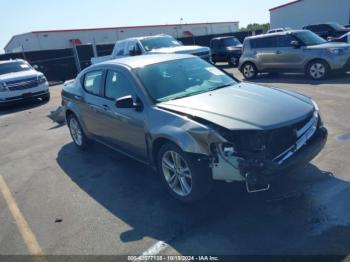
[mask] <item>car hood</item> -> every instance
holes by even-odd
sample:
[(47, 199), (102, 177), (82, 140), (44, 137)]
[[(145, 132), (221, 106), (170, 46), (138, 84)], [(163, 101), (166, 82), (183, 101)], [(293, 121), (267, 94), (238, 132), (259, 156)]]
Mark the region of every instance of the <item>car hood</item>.
[(323, 44), (310, 46), (306, 47), (309, 49), (317, 49), (334, 48), (350, 48), (350, 45), (346, 43), (336, 42), (328, 42)]
[(311, 101), (308, 97), (289, 91), (265, 87), (247, 83), (239, 83), (239, 84), (209, 92), (181, 99), (160, 103), (157, 107), (177, 113), (206, 120), (228, 129), (254, 129), (258, 130), (275, 128), (294, 123), (302, 119), (313, 111), (314, 107)]
[(211, 50), (207, 47), (195, 46), (177, 46), (179, 47), (175, 47), (165, 48), (155, 49), (150, 52), (152, 54), (162, 53), (163, 54), (169, 53), (188, 54), (194, 54), (204, 52), (208, 52)]
[(44, 74), (38, 72), (35, 70), (29, 70), (25, 71), (17, 72), (1, 75), (0, 76), (0, 82), (4, 82), (21, 80), (25, 80), (29, 78), (36, 77), (37, 77)]

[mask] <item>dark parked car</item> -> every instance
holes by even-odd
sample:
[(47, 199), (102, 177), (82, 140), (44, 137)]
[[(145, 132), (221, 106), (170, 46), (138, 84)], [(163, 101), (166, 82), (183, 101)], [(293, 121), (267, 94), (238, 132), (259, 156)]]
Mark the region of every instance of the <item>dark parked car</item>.
[(331, 42), (338, 42), (350, 44), (350, 32), (349, 32), (338, 38), (334, 38), (329, 40)]
[(327, 130), (323, 125), (317, 104), (309, 98), (300, 94), (273, 88), (269, 88), (241, 82), (200, 58), (188, 55), (173, 55), (151, 55), (118, 59), (92, 66), (81, 72), (75, 80), (65, 86), (62, 95), (68, 126), (74, 142), (79, 149), (86, 149), (90, 140), (94, 140), (147, 164), (157, 170), (164, 184), (172, 195), (180, 201), (192, 202), (202, 197), (209, 192), (214, 180), (230, 182), (237, 181), (245, 181), (248, 192), (254, 192), (269, 189), (269, 180), (278, 174), (283, 175), (297, 166), (306, 164), (320, 152), (326, 142)]
[(242, 53), (242, 45), (240, 41), (235, 37), (229, 36), (231, 37), (223, 37), (213, 38), (210, 43), (210, 47), (212, 52), (212, 60), (214, 63), (219, 62), (227, 62), (232, 66), (237, 66), (239, 61), (239, 59)]
[(339, 24), (335, 23), (323, 23), (325, 24), (321, 24), (309, 25), (302, 28), (308, 30), (309, 30), (317, 34), (325, 39), (332, 38), (336, 38), (341, 36), (348, 32), (350, 32), (350, 28), (346, 28), (343, 26)]

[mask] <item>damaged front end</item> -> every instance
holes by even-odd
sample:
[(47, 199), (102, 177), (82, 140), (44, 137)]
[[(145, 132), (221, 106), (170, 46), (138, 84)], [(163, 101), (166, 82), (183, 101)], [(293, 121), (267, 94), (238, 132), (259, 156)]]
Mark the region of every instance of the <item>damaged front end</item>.
[(299, 166), (305, 165), (309, 162), (321, 151), (325, 144), (327, 139), (327, 131), (324, 127), (317, 109), (296, 123), (278, 128), (274, 129), (260, 130), (229, 130), (215, 125), (211, 125), (227, 142), (212, 143), (210, 163), (214, 180), (222, 180), (227, 182), (242, 181), (246, 182), (247, 191), (251, 193), (268, 190), (270, 187), (269, 183), (276, 175), (288, 172)]

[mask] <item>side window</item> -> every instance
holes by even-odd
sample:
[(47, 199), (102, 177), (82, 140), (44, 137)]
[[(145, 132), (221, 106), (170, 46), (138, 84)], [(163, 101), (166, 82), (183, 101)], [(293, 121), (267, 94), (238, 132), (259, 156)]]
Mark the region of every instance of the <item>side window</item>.
[(125, 42), (121, 42), (119, 43), (118, 43), (116, 47), (115, 54), (117, 56), (121, 56), (125, 55), (124, 52)]
[(134, 95), (134, 91), (131, 83), (122, 73), (114, 71), (108, 71), (107, 75), (105, 91), (105, 95), (107, 98), (114, 99), (118, 99), (128, 95)]
[(277, 39), (278, 48), (279, 47), (291, 47), (291, 42), (296, 40), (291, 36), (289, 35), (283, 35), (285, 36), (280, 36), (276, 37)]
[(327, 32), (333, 30), (331, 29), (333, 28), (328, 25), (320, 25), (319, 27), (319, 31), (323, 32)]
[(218, 40), (213, 40), (212, 47), (214, 49), (219, 49), (220, 47), (220, 41)]
[(84, 80), (84, 89), (88, 92), (95, 95), (100, 95), (100, 93), (102, 85), (103, 75), (103, 71), (101, 70), (97, 71), (89, 72), (85, 75)]
[(253, 39), (251, 40), (251, 44), (252, 48), (270, 48), (277, 47), (277, 41), (276, 37), (262, 37), (264, 38), (259, 38)]
[(126, 55), (129, 55), (131, 51), (135, 51), (138, 55), (141, 51), (139, 44), (135, 41), (133, 41), (129, 43), (127, 51), (129, 53)]

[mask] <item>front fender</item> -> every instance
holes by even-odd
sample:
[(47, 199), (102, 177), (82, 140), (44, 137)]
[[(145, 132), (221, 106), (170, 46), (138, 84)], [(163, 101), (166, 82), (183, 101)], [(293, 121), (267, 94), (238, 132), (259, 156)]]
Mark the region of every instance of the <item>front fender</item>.
[(226, 142), (226, 140), (213, 130), (204, 126), (198, 124), (194, 122), (187, 119), (187, 122), (177, 121), (183, 123), (173, 123), (172, 125), (168, 125), (162, 126), (154, 137), (154, 141), (159, 138), (166, 139), (176, 144), (185, 152), (189, 153), (200, 154), (209, 156), (211, 154), (210, 145), (213, 143)]

